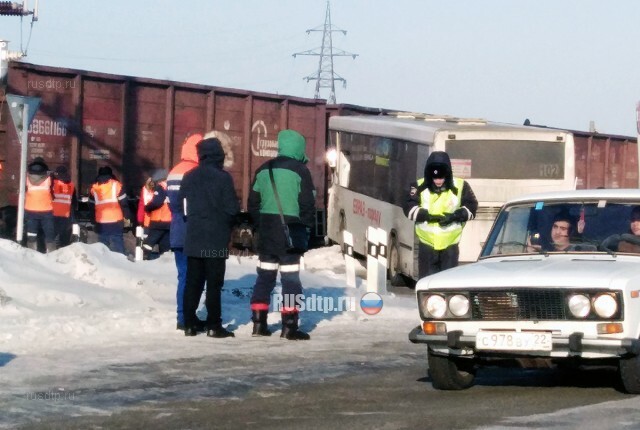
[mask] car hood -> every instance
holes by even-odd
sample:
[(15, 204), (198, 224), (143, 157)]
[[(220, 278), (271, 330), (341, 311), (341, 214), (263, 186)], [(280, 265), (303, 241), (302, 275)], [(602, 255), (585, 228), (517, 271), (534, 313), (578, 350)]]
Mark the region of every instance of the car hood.
[(632, 279), (640, 280), (640, 257), (628, 256), (615, 256), (594, 254), (584, 255), (564, 255), (543, 255), (496, 257), (489, 258), (473, 263), (456, 267), (422, 279), (416, 284), (416, 290), (440, 288), (524, 287), (563, 288), (571, 287), (588, 288), (622, 288)]

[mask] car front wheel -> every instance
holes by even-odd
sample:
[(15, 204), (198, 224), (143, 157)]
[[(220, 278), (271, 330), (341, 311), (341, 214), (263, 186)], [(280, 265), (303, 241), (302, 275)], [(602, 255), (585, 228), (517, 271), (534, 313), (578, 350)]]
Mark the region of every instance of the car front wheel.
[(622, 384), (625, 391), (630, 394), (640, 394), (640, 356), (633, 356), (631, 357), (620, 358), (619, 367), (619, 371)]
[(468, 359), (460, 359), (448, 356), (435, 355), (429, 350), (428, 355), (429, 376), (431, 376), (433, 387), (440, 390), (459, 390), (466, 389), (472, 386), (475, 378), (476, 370), (472, 362)]

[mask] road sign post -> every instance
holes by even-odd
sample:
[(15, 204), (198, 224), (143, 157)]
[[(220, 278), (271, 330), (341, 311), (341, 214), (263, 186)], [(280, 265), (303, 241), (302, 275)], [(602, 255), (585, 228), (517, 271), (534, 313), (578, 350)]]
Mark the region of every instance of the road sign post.
[(24, 208), (26, 184), (27, 155), (28, 147), (28, 129), (40, 104), (40, 98), (36, 97), (29, 97), (7, 94), (6, 97), (11, 115), (19, 138), (21, 142), (20, 174), (19, 183), (19, 190), (18, 211), (16, 231), (16, 241), (21, 244), (24, 231)]
[(343, 252), (345, 259), (346, 281), (348, 287), (357, 288), (355, 266), (356, 263), (353, 251), (353, 236), (351, 232), (344, 230), (343, 233)]

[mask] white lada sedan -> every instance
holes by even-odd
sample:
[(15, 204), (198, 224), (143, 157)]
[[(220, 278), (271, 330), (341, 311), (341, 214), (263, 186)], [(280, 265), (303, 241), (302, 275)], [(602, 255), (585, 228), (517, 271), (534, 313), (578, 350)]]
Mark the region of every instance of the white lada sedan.
[(477, 262), (454, 268), (422, 279), (415, 285), (421, 322), (409, 335), (411, 342), (427, 344), (429, 371), (435, 389), (456, 390), (471, 387), (479, 366), (500, 363), (539, 363), (572, 366), (596, 364), (614, 364), (618, 366), (622, 384), (627, 393), (640, 394), (640, 190), (600, 189), (538, 194), (515, 199), (503, 206), (489, 235)]

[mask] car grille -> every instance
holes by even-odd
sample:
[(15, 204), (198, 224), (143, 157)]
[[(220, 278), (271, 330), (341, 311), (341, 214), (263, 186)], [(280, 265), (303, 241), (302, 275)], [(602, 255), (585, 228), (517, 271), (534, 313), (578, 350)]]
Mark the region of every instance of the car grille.
[(507, 291), (471, 291), (471, 303), (472, 319), (485, 320), (566, 320), (567, 316), (565, 304), (565, 292), (561, 290), (529, 289), (511, 289)]

